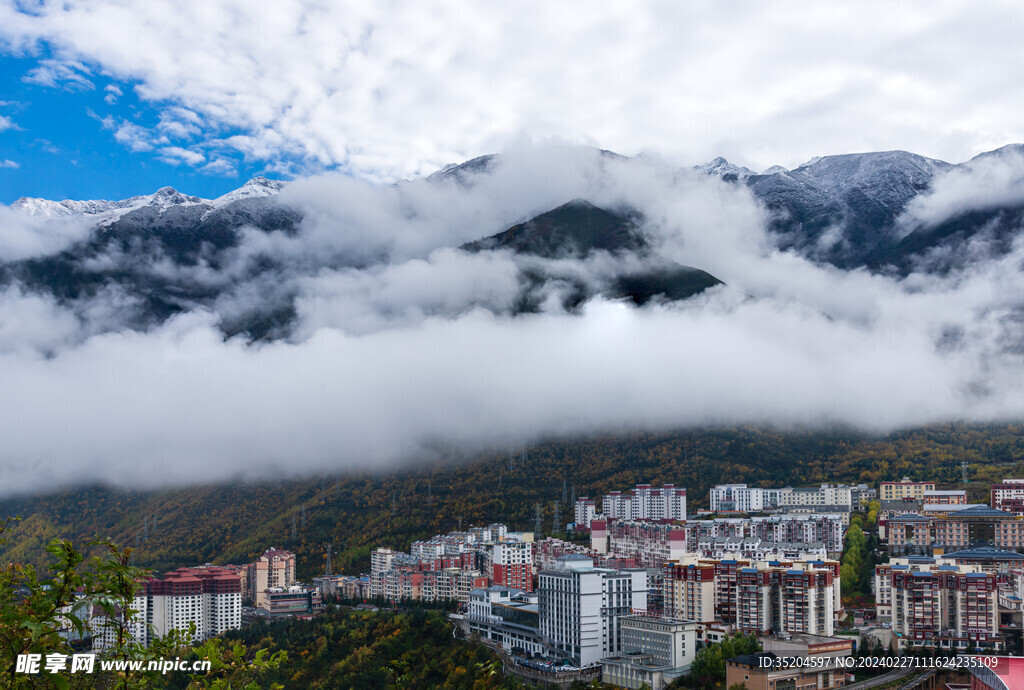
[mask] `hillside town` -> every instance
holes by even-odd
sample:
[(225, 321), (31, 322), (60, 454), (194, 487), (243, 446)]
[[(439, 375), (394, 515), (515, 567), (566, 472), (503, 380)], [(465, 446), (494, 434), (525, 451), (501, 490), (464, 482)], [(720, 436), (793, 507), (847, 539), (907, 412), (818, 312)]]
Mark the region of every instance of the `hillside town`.
[[(783, 680), (827, 690), (853, 682), (841, 659), (872, 648), (886, 654), (1019, 651), (1024, 610), (1024, 479), (1007, 479), (991, 487), (989, 504), (968, 504), (965, 491), (937, 490), (934, 483), (905, 478), (871, 487), (822, 484), (811, 488), (776, 488), (729, 484), (711, 487), (706, 508), (688, 513), (686, 488), (638, 484), (632, 489), (576, 499), (571, 523), (553, 525), (549, 533), (514, 531), (499, 522), (413, 542), (405, 552), (383, 544), (371, 552), (369, 573), (333, 574), (328, 557), (326, 572), (308, 583), (297, 581), (295, 553), (271, 547), (250, 564), (188, 566), (139, 582), (127, 628), (143, 644), (172, 630), (191, 630), (197, 642), (260, 619), (315, 616), (329, 600), (368, 609), (422, 602), (452, 603), (451, 622), (461, 636), (490, 646), (504, 659), (506, 669), (528, 680), (566, 685), (578, 680), (656, 690), (689, 673), (698, 650), (738, 635), (755, 636), (762, 651), (729, 659), (727, 688), (737, 679), (750, 687), (776, 687)], [(109, 647), (118, 622), (97, 608), (80, 638), (90, 638), (94, 652)], [(871, 535), (871, 576), (856, 590), (846, 579), (859, 579), (849, 552)], [(822, 659), (816, 668), (778, 669), (765, 661), (782, 656)]]

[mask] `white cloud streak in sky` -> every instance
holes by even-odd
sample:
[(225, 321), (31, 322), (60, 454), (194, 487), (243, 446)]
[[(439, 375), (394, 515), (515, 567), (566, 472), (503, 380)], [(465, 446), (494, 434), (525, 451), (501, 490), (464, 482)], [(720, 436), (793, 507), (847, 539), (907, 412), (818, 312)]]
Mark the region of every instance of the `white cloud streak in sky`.
[(137, 95), (169, 113), (183, 108), (201, 117), (201, 133), (166, 127), (152, 136), (169, 136), (177, 147), (198, 138), (223, 143), (248, 156), (287, 168), (297, 159), (304, 170), (338, 166), (370, 179), (390, 180), (433, 171), (444, 164), (505, 148), (518, 137), (559, 139), (595, 145), (629, 154), (653, 150), (693, 164), (720, 155), (759, 170), (776, 163), (792, 167), (815, 155), (871, 150), (903, 149), (954, 162), (1024, 137), (1019, 115), (1023, 104), (1014, 65), (1024, 63), (1024, 10), (1014, 2), (971, 4), (947, 0), (918, 5), (886, 2), (637, 3), (547, 2), (496, 3), (427, 1), (408, 4), (304, 1), (162, 0), (140, 3), (117, 0), (44, 0), (23, 14), (9, 3), (0, 4), (0, 43), (11, 53), (29, 54), (42, 43), (53, 53), (27, 77), (41, 83), (83, 87), (94, 72), (134, 85)]

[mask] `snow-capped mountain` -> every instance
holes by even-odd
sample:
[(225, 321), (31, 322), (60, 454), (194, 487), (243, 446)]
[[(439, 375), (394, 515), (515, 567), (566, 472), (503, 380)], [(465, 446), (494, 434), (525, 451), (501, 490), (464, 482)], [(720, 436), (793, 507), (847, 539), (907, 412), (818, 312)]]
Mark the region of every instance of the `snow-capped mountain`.
[(261, 176), (256, 176), (240, 187), (213, 200), (212, 204), (219, 207), (241, 199), (262, 198), (273, 196), (279, 193), (287, 185), (286, 181), (274, 180)]
[(68, 200), (56, 201), (38, 198), (22, 197), (11, 204), (10, 208), (30, 216), (43, 217), (63, 217), (79, 215), (101, 216), (103, 221), (115, 220), (126, 213), (146, 207), (159, 210), (175, 207), (198, 205), (220, 207), (242, 199), (263, 198), (276, 195), (285, 187), (285, 182), (258, 176), (248, 181), (240, 187), (213, 200), (184, 194), (169, 186), (162, 188), (151, 194), (136, 196), (121, 200)]
[[(356, 257), (302, 252), (303, 214), (280, 197), (284, 182), (257, 178), (212, 201), (165, 188), (150, 194), (117, 201), (57, 201), (23, 198), (11, 205), (12, 210), (42, 218), (81, 216), (95, 223), (87, 237), (55, 253), (0, 264), (0, 288), (16, 283), (28, 291), (46, 293), (62, 303), (85, 305), (102, 291), (113, 290), (124, 297), (127, 325), (144, 329), (181, 312), (200, 308), (218, 312), (225, 335), (244, 333), (253, 339), (287, 337), (296, 318), (296, 284), (317, 272), (388, 261), (387, 253)], [(775, 167), (759, 174), (719, 158), (697, 167), (696, 171), (748, 189), (768, 209), (769, 226), (780, 247), (841, 268), (899, 272), (956, 270), (963, 265), (961, 248), (973, 242), (1000, 257), (1009, 251), (1024, 225), (1024, 191), (997, 195), (983, 183), (977, 195), (985, 205), (956, 210), (928, 225), (913, 224), (914, 212), (954, 173), (972, 174), (994, 163), (1024, 176), (1024, 146), (1009, 146), (957, 166), (903, 151), (823, 156), (791, 170)], [(664, 261), (645, 273), (625, 265), (635, 259), (651, 268), (651, 247), (643, 240), (644, 224), (641, 209), (595, 207), (586, 201), (564, 199), (538, 215), (507, 226), (474, 228), (479, 239), (460, 245), (469, 252), (511, 251), (532, 267), (517, 277), (522, 290), (515, 309), (530, 310), (561, 289), (566, 305), (596, 295), (627, 296), (640, 304), (651, 298), (680, 300), (718, 282), (702, 270)], [(502, 157), (493, 154), (448, 167), (427, 178), (426, 185), (454, 182), (470, 192), (478, 181), (501, 171)], [(587, 261), (592, 249), (627, 258), (620, 268), (609, 270), (602, 285), (578, 281), (573, 262)], [(281, 238), (295, 239), (295, 257), (272, 249)], [(1024, 184), (1011, 174), (1000, 178), (1010, 191)], [(609, 152), (601, 152), (600, 165), (624, 159)], [(558, 271), (543, 262), (563, 261)]]
[(744, 181), (757, 173), (745, 167), (736, 165), (731, 163), (723, 157), (718, 157), (710, 161), (694, 167), (697, 172), (708, 175), (714, 175), (730, 181)]

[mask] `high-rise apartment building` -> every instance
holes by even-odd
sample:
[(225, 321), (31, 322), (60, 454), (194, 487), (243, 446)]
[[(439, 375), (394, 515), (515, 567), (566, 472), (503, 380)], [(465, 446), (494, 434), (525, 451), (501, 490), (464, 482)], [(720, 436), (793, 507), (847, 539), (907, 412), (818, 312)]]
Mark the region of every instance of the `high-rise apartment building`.
[(647, 611), (647, 571), (638, 569), (619, 571), (594, 567), (593, 559), (580, 555), (569, 555), (559, 558), (559, 569), (540, 572), (539, 577), (539, 623), (541, 635), (578, 665), (584, 666), (599, 662), (602, 658), (616, 655), (620, 650), (621, 641), (619, 620), (635, 611)]
[(528, 592), (533, 591), (533, 544), (529, 542), (502, 542), (493, 545), (492, 576), (494, 584)]
[(673, 484), (666, 484), (661, 487), (653, 487), (648, 484), (638, 484), (635, 488), (625, 493), (616, 490), (604, 496), (602, 503), (602, 517), (627, 520), (686, 520), (686, 489), (677, 487)]

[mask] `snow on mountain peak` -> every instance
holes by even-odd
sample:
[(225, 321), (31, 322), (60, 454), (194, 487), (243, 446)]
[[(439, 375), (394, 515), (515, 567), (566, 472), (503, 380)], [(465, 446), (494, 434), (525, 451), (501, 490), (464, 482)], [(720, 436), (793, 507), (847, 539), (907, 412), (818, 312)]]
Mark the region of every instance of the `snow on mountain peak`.
[(745, 167), (734, 165), (722, 157), (717, 157), (706, 163), (693, 167), (697, 172), (707, 175), (716, 175), (723, 178), (727, 177), (738, 181), (742, 181), (756, 173)]
[(248, 181), (240, 187), (219, 197), (212, 202), (216, 207), (242, 199), (270, 197), (277, 194), (286, 186), (286, 182), (279, 180), (274, 180), (261, 176), (257, 176)]

